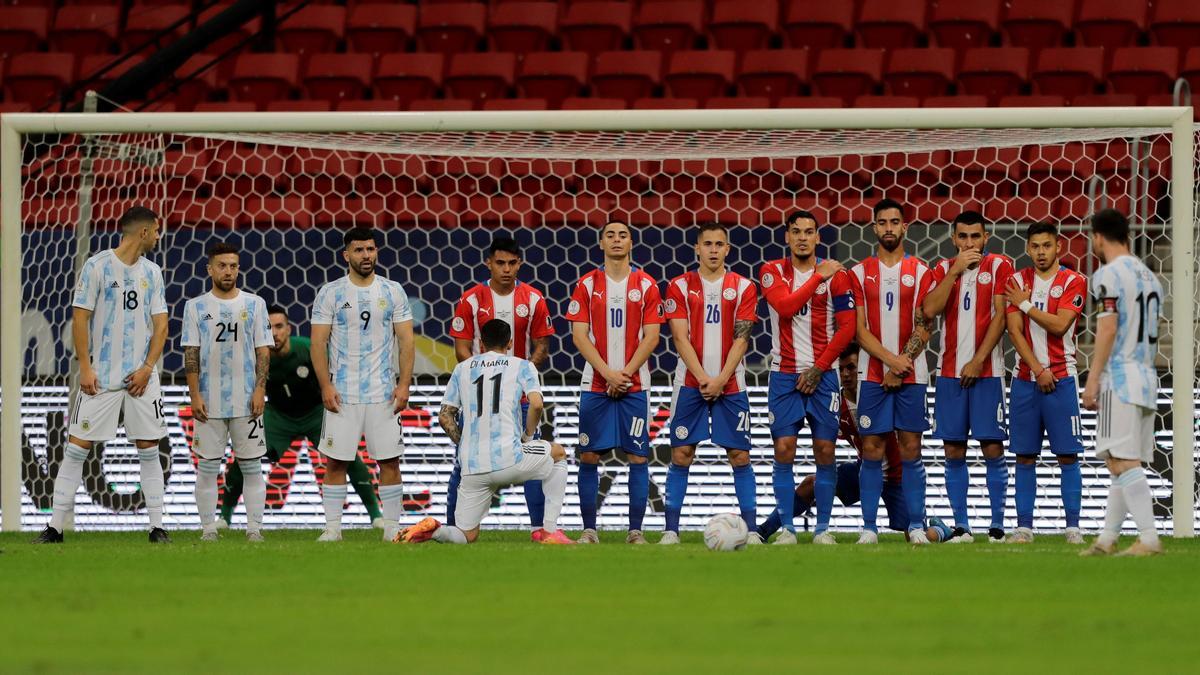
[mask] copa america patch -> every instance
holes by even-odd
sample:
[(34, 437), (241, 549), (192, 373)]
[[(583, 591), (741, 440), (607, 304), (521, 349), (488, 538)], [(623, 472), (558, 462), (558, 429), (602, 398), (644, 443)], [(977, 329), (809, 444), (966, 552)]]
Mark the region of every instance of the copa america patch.
[(668, 299), (665, 304), (665, 309), (667, 313), (674, 313), (677, 309), (677, 302), (673, 299)]
[(731, 288), (727, 288), (723, 291), (722, 296), (726, 301), (732, 301), (736, 299), (737, 294), (735, 289)]
[(307, 378), (310, 373), (310, 371), (308, 367), (304, 365), (299, 365), (295, 372), (296, 376), (302, 379)]
[[(1072, 305), (1077, 308), (1083, 308), (1083, 296), (1077, 296), (1072, 300)], [(1115, 304), (1113, 309), (1109, 311), (1116, 311)]]
[(689, 430), (683, 426), (679, 426), (674, 429), (674, 434), (678, 440), (682, 440), (686, 439), (689, 434)]
[(529, 313), (529, 309), (527, 305), (521, 304), (516, 307), (515, 311), (518, 316), (522, 318), (528, 317)]
[(859, 417), (859, 426), (864, 429), (867, 429), (871, 427), (872, 421), (870, 417), (865, 415)]
[(902, 276), (901, 281), (902, 284), (907, 287), (913, 287), (917, 281), (914, 276), (910, 274), (906, 274)]
[(1059, 286), (1055, 286), (1049, 291), (1050, 296), (1055, 298), (1059, 298), (1063, 295), (1064, 291), (1063, 287)]
[(770, 425), (774, 424), (775, 420), (775, 416), (773, 411), (768, 411), (768, 424)]
[(769, 287), (773, 285), (775, 281), (775, 278), (773, 274), (768, 272), (763, 275), (762, 280), (762, 284), (764, 287)]
[(576, 300), (572, 300), (569, 305), (568, 310), (568, 314), (576, 314), (579, 312), (580, 308), (579, 302)]
[(978, 277), (978, 283), (984, 285), (990, 284), (993, 278), (991, 274), (987, 272), (981, 272)]
[(636, 288), (629, 291), (628, 298), (630, 302), (640, 302), (642, 298), (642, 294), (640, 290)]
[(828, 289), (828, 284), (825, 282), (821, 282), (819, 286), (817, 287), (816, 292), (817, 295), (822, 295), (826, 293)]
[[(464, 330), (465, 326), (465, 322), (463, 318), (456, 316), (452, 322), (452, 329), (456, 331), (460, 331)], [(572, 306), (572, 311), (574, 311), (574, 302)]]
[(586, 446), (590, 444), (590, 439), (587, 433), (581, 433), (579, 436), (579, 442), (581, 446)]

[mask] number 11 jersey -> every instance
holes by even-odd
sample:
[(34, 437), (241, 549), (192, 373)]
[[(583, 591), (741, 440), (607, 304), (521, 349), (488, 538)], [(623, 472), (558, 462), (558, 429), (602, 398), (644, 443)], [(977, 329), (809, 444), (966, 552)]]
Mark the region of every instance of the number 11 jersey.
[(408, 297), (401, 284), (376, 275), (371, 286), (361, 287), (354, 284), (346, 277), (327, 283), (318, 291), (312, 312), (312, 324), (331, 326), (328, 353), (330, 373), (333, 383), (344, 403), (356, 405), (383, 403), (391, 400), (396, 383), (397, 347), (393, 325), (414, 320)]
[(523, 458), (521, 448), (525, 422), (521, 401), (527, 394), (540, 391), (538, 374), (532, 363), (523, 359), (494, 352), (486, 352), (459, 363), (455, 368), (447, 386), (442, 405), (457, 408), (461, 415), (461, 439), (458, 445), (458, 455), (463, 474), (469, 475), (499, 471), (515, 465)]

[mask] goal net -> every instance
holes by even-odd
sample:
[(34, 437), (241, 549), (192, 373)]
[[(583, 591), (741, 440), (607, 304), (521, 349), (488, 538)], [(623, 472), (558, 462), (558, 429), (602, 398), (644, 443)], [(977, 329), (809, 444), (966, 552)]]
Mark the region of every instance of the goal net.
[[(886, 196), (908, 205), (907, 251), (931, 263), (954, 254), (948, 222), (963, 209), (981, 210), (991, 225), (990, 252), (1005, 253), (1025, 268), (1024, 229), (1034, 221), (1052, 222), (1063, 232), (1063, 263), (1088, 275), (1100, 264), (1090, 249), (1085, 221), (1097, 209), (1110, 205), (1132, 216), (1135, 252), (1158, 274), (1167, 293), (1159, 333), (1160, 402), (1151, 484), (1162, 523), (1187, 537), (1194, 527), (1195, 417), (1195, 143), (1189, 108), (1092, 110), (731, 111), (560, 113), (5, 116), (3, 182), (3, 460), (0, 470), (5, 528), (39, 528), (48, 520), (55, 473), (65, 445), (65, 419), (76, 373), (70, 338), (70, 299), (77, 271), (87, 256), (116, 244), (116, 217), (135, 204), (162, 214), (166, 229), (153, 258), (164, 267), (171, 329), (161, 368), (169, 436), (162, 441), (167, 527), (199, 527), (193, 496), (192, 423), (178, 338), (184, 301), (208, 289), (204, 251), (216, 240), (232, 241), (243, 249), (241, 286), (287, 308), (296, 334), (307, 335), (316, 288), (346, 273), (339, 252), (342, 231), (356, 224), (376, 228), (383, 238), (378, 270), (404, 285), (412, 299), (418, 350), (412, 409), (405, 415), (405, 509), (442, 517), (454, 451), (435, 420), (442, 386), (455, 361), (449, 326), (462, 291), (486, 277), (484, 250), (497, 233), (513, 235), (524, 249), (520, 278), (541, 288), (549, 301), (556, 331), (544, 376), (553, 438), (573, 449), (578, 431), (578, 384), (582, 363), (562, 316), (575, 281), (602, 262), (595, 229), (612, 216), (629, 221), (637, 232), (633, 261), (662, 284), (695, 265), (692, 224), (716, 220), (730, 226), (730, 268), (754, 279), (762, 262), (785, 256), (782, 219), (799, 207), (818, 215), (825, 254), (849, 265), (872, 253), (871, 204)], [(86, 529), (144, 527), (136, 450), (121, 434), (92, 452), (76, 502), (75, 526)], [(269, 466), (268, 527), (322, 526), (318, 486), (323, 470), (318, 452), (298, 438), (280, 462)], [(666, 433), (676, 355), (666, 337), (653, 357), (651, 501), (646, 528), (661, 528), (669, 450)], [(747, 361), (760, 516), (773, 509), (766, 399), (770, 336), (765, 319), (757, 326)], [(694, 468), (682, 525), (695, 528), (716, 513), (737, 510), (730, 470), (721, 449), (702, 444)], [(626, 465), (616, 456), (602, 466), (601, 527), (625, 527)], [(1038, 466), (1037, 529), (1063, 528), (1057, 464), (1047, 451)], [(1083, 528), (1094, 530), (1101, 524), (1109, 478), (1091, 451), (1084, 456)], [(926, 434), (923, 454), (929, 468), (929, 513), (949, 517), (940, 443)], [(519, 527), (528, 522), (520, 489), (499, 493), (486, 526)], [(988, 513), (982, 458), (969, 452), (971, 519), (984, 528)], [(1093, 311), (1079, 320), (1080, 372), (1085, 372), (1094, 328)], [(834, 528), (857, 528), (860, 507), (835, 503)], [(563, 521), (565, 528), (580, 527), (573, 466)], [(799, 440), (797, 478), (814, 473), (808, 432)], [(352, 494), (346, 519), (365, 525), (368, 515)], [(1096, 418), (1084, 412), (1084, 435), (1090, 451)], [(839, 440), (838, 461), (853, 461), (853, 449)], [(1005, 340), (1007, 368), (1015, 366), (1015, 353)], [(1016, 524), (1010, 486), (1009, 526)], [(936, 337), (925, 357), (935, 363)], [(9, 392), (20, 392), (19, 411)]]

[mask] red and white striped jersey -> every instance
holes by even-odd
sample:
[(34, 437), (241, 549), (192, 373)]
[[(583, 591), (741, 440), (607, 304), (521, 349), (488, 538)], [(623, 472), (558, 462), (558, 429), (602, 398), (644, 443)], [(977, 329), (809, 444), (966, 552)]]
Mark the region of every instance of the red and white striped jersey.
[[(976, 357), (977, 350), (985, 338), (989, 324), (996, 315), (994, 304), (995, 298), (1002, 295), (1013, 273), (1012, 259), (998, 254), (986, 254), (975, 269), (968, 269), (956, 279), (940, 320), (940, 346), (937, 370), (941, 377), (958, 378), (966, 364)], [(985, 362), (979, 377), (998, 377), (1004, 374), (1003, 350), (999, 341)], [(938, 263), (932, 270), (935, 286), (944, 282), (954, 261), (947, 258)]]
[[(1022, 287), (1032, 289), (1030, 301), (1038, 308), (1055, 315), (1062, 309), (1069, 309), (1078, 316), (1083, 310), (1087, 293), (1087, 279), (1082, 274), (1063, 267), (1050, 279), (1043, 280), (1036, 273), (1035, 269), (1031, 267), (1018, 271), (1014, 277)], [(1077, 376), (1075, 334), (1076, 326), (1074, 322), (1060, 338), (1052, 335), (1027, 316), (1023, 316), (1025, 338), (1029, 343), (1037, 359), (1042, 366), (1050, 369), (1056, 379)], [(1018, 359), (1016, 378), (1029, 381), (1037, 379), (1023, 359)], [(1019, 313), (1021, 309), (1011, 304), (1008, 309), (1009, 313)]]
[[(648, 324), (662, 324), (664, 320), (660, 293), (655, 281), (642, 270), (634, 269), (625, 280), (617, 281), (608, 277), (602, 267), (583, 276), (574, 290), (566, 316), (569, 322), (588, 323), (590, 339), (610, 368), (621, 370), (632, 358), (644, 336), (644, 327)], [(608, 382), (594, 372), (591, 364), (586, 364), (580, 386), (585, 391), (606, 392)], [(649, 387), (649, 368), (647, 362), (633, 376), (629, 394), (641, 391)]]
[[(695, 350), (705, 372), (710, 376), (719, 375), (723, 369), (734, 340), (734, 321), (757, 321), (757, 289), (754, 283), (741, 275), (727, 271), (722, 279), (712, 282), (703, 279), (698, 272), (693, 271), (674, 278), (668, 285), (665, 300), (665, 319), (687, 319), (689, 340)], [(674, 379), (676, 384), (698, 389), (699, 383), (680, 357)], [(745, 390), (744, 358), (724, 388), (724, 394), (732, 394)]]
[(797, 270), (789, 258), (766, 262), (760, 270), (760, 280), (767, 303), (771, 325), (772, 348), (770, 369), (775, 372), (801, 373), (815, 365), (827, 371), (853, 339), (855, 330), (854, 299), (849, 273), (838, 271), (827, 282), (821, 279), (814, 269), (804, 272)]
[(453, 338), (473, 340), (472, 353), (481, 354), (480, 330), (483, 325), (492, 319), (500, 319), (509, 324), (513, 334), (513, 346), (508, 355), (529, 360), (534, 339), (554, 334), (547, 303), (542, 294), (527, 283), (517, 282), (512, 293), (505, 296), (497, 294), (485, 283), (477, 284), (464, 293), (457, 306), (450, 333)]
[[(863, 445), (857, 422), (856, 405), (849, 403), (843, 396), (839, 416), (839, 425), (841, 437), (855, 449), (861, 461)], [(896, 434), (893, 430), (885, 435), (885, 451), (882, 463), (885, 481), (889, 483), (900, 483), (902, 476), (902, 460)]]
[[(877, 257), (867, 258), (851, 269), (856, 304), (865, 309), (868, 329), (882, 344), (884, 348), (898, 355), (913, 333), (915, 316), (932, 285), (933, 276), (928, 266), (917, 258), (906, 255), (897, 265), (890, 267), (883, 265)], [(860, 353), (859, 379), (878, 383), (882, 382), (887, 369), (883, 362), (873, 357), (864, 349)], [(927, 384), (928, 370), (924, 352), (915, 359), (914, 368), (903, 381), (907, 384), (914, 383)]]

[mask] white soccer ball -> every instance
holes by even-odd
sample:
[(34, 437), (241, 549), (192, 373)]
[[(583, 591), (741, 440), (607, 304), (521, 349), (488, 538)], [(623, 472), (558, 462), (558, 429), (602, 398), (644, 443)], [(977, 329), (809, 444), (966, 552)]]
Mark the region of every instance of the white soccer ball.
[(718, 515), (709, 520), (704, 530), (704, 540), (706, 545), (710, 550), (719, 551), (732, 551), (742, 549), (745, 545), (748, 535), (748, 529), (743, 519), (737, 514), (728, 513)]

